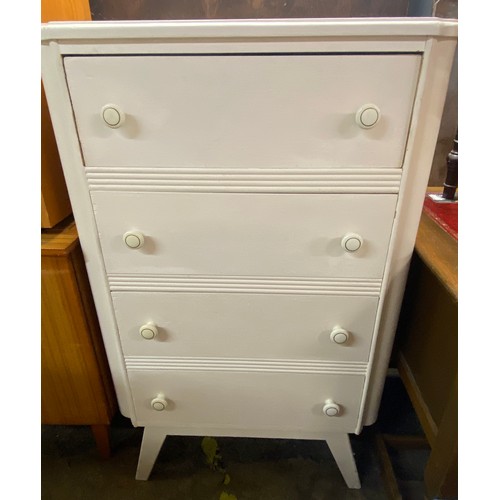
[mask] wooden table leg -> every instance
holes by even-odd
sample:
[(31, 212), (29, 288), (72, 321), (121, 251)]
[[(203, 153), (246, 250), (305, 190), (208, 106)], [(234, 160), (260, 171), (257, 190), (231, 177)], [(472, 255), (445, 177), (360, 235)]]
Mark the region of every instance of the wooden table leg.
[(99, 454), (102, 458), (106, 459), (110, 458), (111, 454), (110, 440), (109, 435), (109, 425), (103, 424), (104, 425), (97, 424), (95, 425), (91, 425), (91, 427)]
[(424, 480), (426, 492), (428, 498), (433, 498), (437, 497), (445, 499), (458, 497), (458, 381), (458, 376), (457, 376), (450, 394), (446, 409), (440, 423), (438, 433), (429, 458), (424, 474)]

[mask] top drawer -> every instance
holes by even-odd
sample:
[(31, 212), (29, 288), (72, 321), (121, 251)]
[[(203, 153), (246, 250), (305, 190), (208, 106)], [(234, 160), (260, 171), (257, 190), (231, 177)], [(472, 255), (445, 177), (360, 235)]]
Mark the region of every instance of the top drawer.
[[(320, 55), (266, 54), (206, 55), (113, 56), (66, 57), (64, 63), (85, 165), (97, 167), (282, 168), (311, 168), (402, 167), (421, 59), (419, 54), (324, 54)], [(366, 104), (375, 104), (380, 110), (379, 121), (371, 128), (362, 128), (356, 121), (357, 112)], [(126, 118), (119, 128), (108, 127), (102, 117), (102, 107), (108, 104), (117, 105)]]

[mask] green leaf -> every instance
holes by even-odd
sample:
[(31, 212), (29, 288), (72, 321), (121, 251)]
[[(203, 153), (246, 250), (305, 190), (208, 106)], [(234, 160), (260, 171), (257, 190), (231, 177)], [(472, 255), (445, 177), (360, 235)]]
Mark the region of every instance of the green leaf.
[(218, 457), (217, 456), (218, 446), (217, 442), (214, 438), (210, 437), (204, 437), (201, 444), (202, 449), (205, 455), (208, 464), (213, 465)]
[(219, 500), (237, 500), (237, 498), (235, 495), (227, 493), (228, 492), (222, 492), (219, 498)]

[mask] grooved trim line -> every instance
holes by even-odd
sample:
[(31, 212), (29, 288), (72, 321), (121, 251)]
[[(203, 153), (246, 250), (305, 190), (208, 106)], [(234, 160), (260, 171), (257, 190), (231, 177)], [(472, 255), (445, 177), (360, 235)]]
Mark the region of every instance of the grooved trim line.
[(280, 278), (257, 277), (182, 275), (177, 276), (163, 275), (110, 274), (108, 278), (111, 291), (177, 292), (206, 293), (214, 292), (219, 293), (298, 294), (327, 295), (347, 295), (378, 296), (380, 292), (382, 279), (367, 279), (363, 280), (345, 279)]
[(127, 370), (187, 370), (218, 371), (271, 372), (291, 372), (325, 374), (365, 375), (367, 370), (367, 362), (338, 362), (311, 360), (285, 360), (263, 359), (233, 358), (209, 358), (175, 357), (130, 356), (125, 358)]
[(309, 169), (211, 169), (141, 168), (87, 167), (86, 173), (90, 191), (176, 192), (274, 192), (297, 193), (398, 193), (402, 174), (401, 169), (391, 168)]

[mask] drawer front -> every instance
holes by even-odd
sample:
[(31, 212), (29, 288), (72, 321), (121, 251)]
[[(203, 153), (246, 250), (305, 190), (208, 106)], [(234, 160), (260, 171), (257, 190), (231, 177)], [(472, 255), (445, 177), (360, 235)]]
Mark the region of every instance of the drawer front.
[[(397, 195), (307, 195), (152, 193), (145, 195), (126, 193), (94, 192), (92, 196), (105, 263), (108, 274), (190, 275), (346, 278), (380, 279), (383, 273), (393, 221)], [(360, 234), (364, 244), (355, 253), (344, 250), (341, 244), (343, 238), (350, 233)], [(124, 244), (123, 235), (130, 231), (139, 231), (144, 237), (144, 246), (132, 250)]]
[[(112, 294), (124, 356), (177, 356), (245, 358), (325, 360), (366, 362), (368, 358), (378, 302), (378, 297), (346, 296), (295, 295), (228, 293), (203, 294), (187, 293), (146, 293), (116, 292)], [(141, 329), (152, 323), (157, 331), (155, 337), (146, 339), (141, 336)], [(331, 333), (336, 326), (348, 331), (348, 340), (341, 335), (332, 340)], [(145, 337), (151, 336), (148, 329)]]
[[(137, 418), (138, 425), (159, 425), (175, 428), (186, 427), (240, 429), (269, 429), (298, 431), (309, 430), (320, 432), (353, 432), (357, 423), (364, 380), (363, 375), (324, 375), (300, 373), (250, 373), (231, 371), (152, 370), (148, 371), (128, 371)], [(322, 412), (327, 399), (339, 404), (340, 412), (338, 416), (328, 417)], [(156, 411), (151, 406), (151, 400), (162, 394), (167, 403), (166, 410)]]
[[(65, 57), (64, 63), (85, 165), (95, 167), (139, 167), (242, 168), (401, 167), (403, 159), (420, 66), (421, 56), (416, 54), (332, 55), (248, 55), (135, 56)], [(361, 128), (356, 122), (356, 114), (364, 104), (374, 104), (380, 109), (380, 119), (372, 129)], [(119, 128), (110, 128), (102, 119), (102, 108), (108, 104), (118, 105), (125, 120)]]

